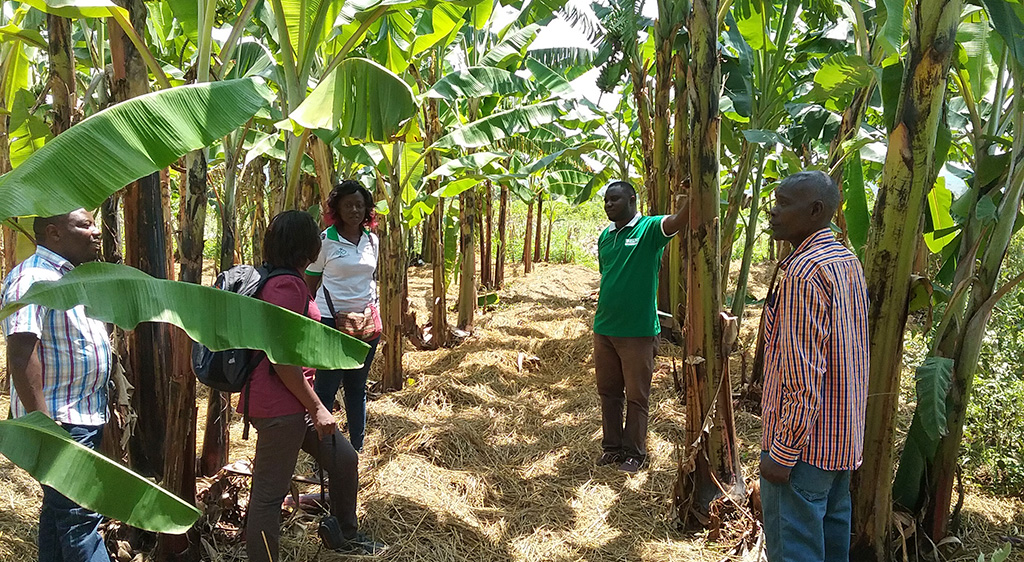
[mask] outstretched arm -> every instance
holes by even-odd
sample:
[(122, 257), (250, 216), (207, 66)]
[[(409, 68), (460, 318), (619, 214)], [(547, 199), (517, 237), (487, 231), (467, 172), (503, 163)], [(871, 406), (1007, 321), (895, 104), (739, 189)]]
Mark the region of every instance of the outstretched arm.
[(662, 227), (665, 235), (672, 236), (689, 226), (689, 201), (687, 193), (683, 193), (676, 196), (676, 203), (677, 211), (675, 214), (667, 216), (662, 223)]

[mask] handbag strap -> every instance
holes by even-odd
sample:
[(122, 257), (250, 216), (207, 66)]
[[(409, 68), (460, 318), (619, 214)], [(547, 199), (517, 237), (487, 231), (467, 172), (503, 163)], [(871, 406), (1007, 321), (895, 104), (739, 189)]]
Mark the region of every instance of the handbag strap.
[(325, 297), (325, 300), (332, 318), (335, 318), (337, 314), (333, 306), (333, 300), (331, 295), (324, 282), (321, 282)]

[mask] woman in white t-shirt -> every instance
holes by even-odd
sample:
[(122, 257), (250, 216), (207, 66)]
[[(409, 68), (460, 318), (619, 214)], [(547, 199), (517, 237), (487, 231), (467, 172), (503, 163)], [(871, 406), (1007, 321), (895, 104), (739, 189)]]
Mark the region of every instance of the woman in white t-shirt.
[(346, 180), (334, 186), (329, 195), (325, 214), (331, 225), (321, 233), (321, 249), (318, 259), (306, 268), (306, 283), (318, 306), (323, 311), (322, 322), (366, 341), (371, 346), (362, 368), (346, 370), (318, 370), (315, 379), (315, 391), (323, 404), (332, 410), (339, 387), (344, 388), (344, 401), (351, 444), (358, 451), (362, 450), (365, 432), (366, 414), (366, 385), (368, 372), (380, 339), (380, 321), (377, 291), (378, 237), (370, 231), (375, 219), (373, 211), (373, 200), (369, 191), (356, 180)]

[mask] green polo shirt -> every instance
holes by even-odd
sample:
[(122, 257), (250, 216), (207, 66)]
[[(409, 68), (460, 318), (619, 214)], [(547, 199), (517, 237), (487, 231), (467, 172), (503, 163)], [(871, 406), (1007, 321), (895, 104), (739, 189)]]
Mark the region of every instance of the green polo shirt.
[(601, 275), (598, 303), (593, 328), (596, 334), (614, 337), (648, 337), (660, 334), (660, 326), (657, 315), (657, 300), (658, 278), (664, 248), (672, 238), (664, 234), (661, 224), (664, 216), (638, 216), (629, 224), (618, 230), (613, 223), (600, 234), (598, 242), (598, 256)]

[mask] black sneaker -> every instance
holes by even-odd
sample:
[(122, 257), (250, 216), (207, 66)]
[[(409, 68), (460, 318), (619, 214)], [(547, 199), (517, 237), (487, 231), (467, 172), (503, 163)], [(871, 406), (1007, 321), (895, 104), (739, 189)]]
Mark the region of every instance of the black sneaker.
[(633, 457), (628, 457), (619, 465), (618, 470), (632, 474), (634, 474), (640, 470), (644, 464), (644, 459)]
[(361, 532), (357, 532), (356, 535), (343, 541), (342, 545), (335, 549), (335, 552), (358, 555), (369, 555), (374, 556), (382, 554), (389, 548), (383, 543), (377, 542)]
[(596, 466), (604, 466), (614, 464), (620, 464), (623, 460), (623, 456), (620, 452), (612, 451), (605, 451), (595, 462)]

